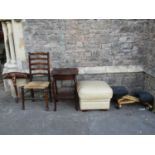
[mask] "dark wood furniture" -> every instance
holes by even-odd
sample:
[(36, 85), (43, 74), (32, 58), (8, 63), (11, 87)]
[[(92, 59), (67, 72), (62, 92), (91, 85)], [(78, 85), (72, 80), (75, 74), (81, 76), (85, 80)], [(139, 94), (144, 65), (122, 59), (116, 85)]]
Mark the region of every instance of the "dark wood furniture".
[(3, 40), (3, 34), (1, 30), (0, 33), (0, 42), (3, 42), (4, 38)]
[[(54, 106), (54, 110), (55, 112), (57, 108), (57, 104), (56, 102), (60, 99), (75, 99), (75, 109), (78, 110), (78, 105), (77, 88), (77, 81), (76, 77), (78, 73), (78, 69), (76, 68), (54, 68), (52, 72), (53, 82), (53, 87), (52, 85), (53, 90), (53, 94), (54, 96), (53, 95)], [(65, 91), (61, 92), (58, 91), (57, 81), (63, 81), (66, 80), (72, 80), (74, 84), (73, 86), (74, 88), (72, 89), (74, 89), (71, 95), (71, 92), (69, 92)]]
[(19, 97), (19, 93), (17, 87), (17, 82), (16, 84), (17, 79), (28, 79), (29, 78), (29, 74), (28, 73), (16, 72), (8, 72), (10, 73), (5, 73), (1, 76), (3, 76), (3, 79), (13, 80), (12, 81), (15, 91), (16, 97), (16, 102), (18, 102)]
[(4, 40), (3, 31), (2, 30), (2, 26), (0, 22), (0, 42), (3, 42)]
[[(35, 101), (37, 99), (41, 99), (40, 97), (36, 98), (34, 92), (39, 91), (43, 92), (44, 96), (46, 110), (49, 110), (48, 100), (50, 96), (50, 101), (52, 101), (51, 88), (51, 84), (50, 67), (49, 53), (47, 52), (36, 52), (34, 53), (30, 53), (28, 54), (29, 58), (29, 68), (30, 82), (25, 85), (22, 88), (21, 86), (22, 104), (22, 108), (24, 111), (25, 107), (25, 99), (30, 99), (33, 101)], [(30, 90), (31, 94), (31, 98), (25, 98), (25, 90)]]

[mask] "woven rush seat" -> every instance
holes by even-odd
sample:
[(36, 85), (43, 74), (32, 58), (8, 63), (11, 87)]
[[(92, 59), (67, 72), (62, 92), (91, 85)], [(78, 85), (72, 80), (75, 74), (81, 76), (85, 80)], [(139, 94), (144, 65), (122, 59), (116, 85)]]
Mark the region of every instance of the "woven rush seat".
[(30, 82), (23, 87), (26, 89), (44, 89), (48, 87), (49, 86), (49, 82), (44, 81), (46, 82), (40, 81), (34, 81)]

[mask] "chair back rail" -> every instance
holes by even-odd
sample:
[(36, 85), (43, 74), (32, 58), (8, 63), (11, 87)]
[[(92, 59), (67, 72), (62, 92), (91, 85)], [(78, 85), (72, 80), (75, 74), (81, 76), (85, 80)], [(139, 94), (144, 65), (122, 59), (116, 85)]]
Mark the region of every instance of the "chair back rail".
[(33, 81), (33, 78), (36, 77), (42, 77), (46, 76), (48, 77), (48, 81), (51, 81), (50, 70), (50, 62), (49, 53), (47, 52), (37, 52), (33, 53), (28, 53), (29, 57), (29, 67), (30, 77), (30, 81)]

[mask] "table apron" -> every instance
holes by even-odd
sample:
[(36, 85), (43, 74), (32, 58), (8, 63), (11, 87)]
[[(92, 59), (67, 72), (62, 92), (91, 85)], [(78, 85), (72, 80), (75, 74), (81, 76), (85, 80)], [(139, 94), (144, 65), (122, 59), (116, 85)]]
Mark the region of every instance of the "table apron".
[(52, 77), (56, 80), (74, 80), (76, 76), (74, 75), (55, 75)]

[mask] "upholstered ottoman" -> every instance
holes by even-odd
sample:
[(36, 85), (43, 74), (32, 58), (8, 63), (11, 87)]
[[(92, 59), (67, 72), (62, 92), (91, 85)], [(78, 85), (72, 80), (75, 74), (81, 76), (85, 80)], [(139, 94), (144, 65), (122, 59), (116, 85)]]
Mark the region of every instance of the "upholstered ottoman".
[(80, 109), (83, 110), (92, 110), (99, 109), (108, 110), (110, 107), (110, 101), (113, 95), (113, 92), (111, 88), (106, 82), (102, 81), (79, 81), (77, 85), (77, 90), (79, 98)]

